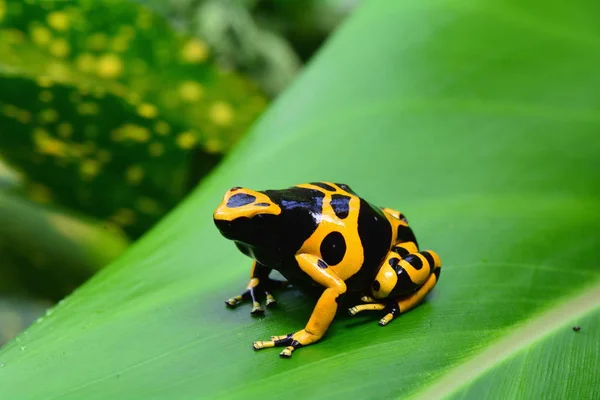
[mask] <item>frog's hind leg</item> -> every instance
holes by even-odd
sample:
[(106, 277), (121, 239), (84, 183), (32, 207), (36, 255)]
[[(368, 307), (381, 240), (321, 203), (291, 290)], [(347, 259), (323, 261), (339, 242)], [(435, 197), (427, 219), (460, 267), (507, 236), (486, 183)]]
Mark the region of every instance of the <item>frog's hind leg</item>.
[(385, 326), (394, 318), (409, 311), (421, 303), (424, 298), (436, 285), (440, 275), (442, 264), (439, 256), (432, 250), (409, 254), (399, 261), (399, 266), (403, 270), (400, 274), (404, 273), (405, 279), (398, 282), (397, 289), (409, 293), (405, 295), (401, 295), (389, 300), (388, 306), (383, 310), (387, 313), (382, 317), (378, 325)]
[(395, 317), (410, 310), (420, 303), (436, 284), (441, 270), (441, 261), (437, 253), (430, 251), (418, 251), (415, 242), (404, 242), (396, 245), (385, 259), (383, 266), (378, 275), (378, 279), (385, 279), (385, 281), (376, 279), (373, 284), (375, 298), (368, 296), (364, 296), (360, 299), (366, 304), (357, 305), (348, 309), (348, 313), (353, 316), (363, 311), (372, 310), (383, 310), (385, 314), (379, 322), (380, 326), (385, 326)]

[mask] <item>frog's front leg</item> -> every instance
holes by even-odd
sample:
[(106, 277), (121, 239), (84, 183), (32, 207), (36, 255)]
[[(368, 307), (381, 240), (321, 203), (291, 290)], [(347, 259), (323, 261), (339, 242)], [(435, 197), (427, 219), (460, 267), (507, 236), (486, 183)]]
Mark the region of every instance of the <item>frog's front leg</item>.
[(266, 299), (266, 307), (269, 308), (275, 305), (276, 301), (272, 293), (275, 288), (287, 286), (287, 281), (279, 281), (269, 278), (269, 274), (273, 270), (255, 261), (254, 260), (250, 275), (250, 280), (246, 289), (242, 294), (231, 298), (225, 301), (226, 305), (230, 307), (234, 307), (246, 300), (251, 300), (252, 304), (251, 315), (263, 315), (264, 311), (259, 302), (259, 296), (265, 295)]
[(294, 350), (299, 348), (316, 342), (323, 337), (331, 323), (336, 313), (339, 299), (346, 291), (346, 285), (324, 261), (317, 257), (309, 254), (302, 254), (295, 257), (299, 267), (316, 282), (326, 288), (320, 297), (305, 328), (299, 331), (287, 335), (277, 336), (272, 336), (271, 340), (254, 342), (253, 346), (255, 350), (279, 346), (287, 346), (280, 354), (281, 357), (289, 358)]

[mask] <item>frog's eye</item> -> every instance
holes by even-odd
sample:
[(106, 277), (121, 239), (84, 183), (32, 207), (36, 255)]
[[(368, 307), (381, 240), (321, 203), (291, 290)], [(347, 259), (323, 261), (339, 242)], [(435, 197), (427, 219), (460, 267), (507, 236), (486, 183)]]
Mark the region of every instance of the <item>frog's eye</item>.
[(213, 214), (215, 220), (233, 221), (239, 218), (244, 218), (251, 219), (259, 215), (266, 214), (279, 215), (282, 209), (275, 203), (264, 193), (243, 188), (239, 188), (242, 190), (230, 192), (229, 190), (224, 196), (222, 201)]
[(255, 201), (256, 197), (255, 196), (243, 193), (239, 193), (230, 197), (228, 201), (227, 202), (227, 207), (232, 208), (242, 207), (243, 206), (251, 203)]
[(373, 289), (373, 291), (378, 292), (379, 292), (380, 288), (381, 288), (381, 286), (378, 280), (375, 280), (372, 285)]
[(396, 273), (391, 264), (385, 263), (381, 268), (372, 284), (372, 293), (375, 298), (386, 298), (391, 293), (395, 286), (397, 281), (397, 277)]

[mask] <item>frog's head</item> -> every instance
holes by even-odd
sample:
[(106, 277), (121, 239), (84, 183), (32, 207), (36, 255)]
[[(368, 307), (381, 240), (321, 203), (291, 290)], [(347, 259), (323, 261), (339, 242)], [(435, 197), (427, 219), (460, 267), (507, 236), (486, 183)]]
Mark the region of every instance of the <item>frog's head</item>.
[(281, 212), (280, 206), (274, 203), (265, 193), (244, 188), (238, 187), (234, 187), (225, 193), (221, 203), (215, 211), (213, 215), (214, 222), (219, 231), (225, 238), (239, 242), (255, 246), (265, 242), (272, 241), (276, 234), (276, 229), (277, 221)]

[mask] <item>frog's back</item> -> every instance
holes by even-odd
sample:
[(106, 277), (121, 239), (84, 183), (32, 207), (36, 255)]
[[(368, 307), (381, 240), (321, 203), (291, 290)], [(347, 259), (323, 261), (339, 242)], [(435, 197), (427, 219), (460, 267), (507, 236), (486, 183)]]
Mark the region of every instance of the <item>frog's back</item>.
[(362, 290), (365, 285), (370, 285), (377, 273), (382, 263), (393, 244), (393, 235), (392, 228), (388, 219), (380, 208), (359, 197), (360, 201), (360, 207), (358, 211), (357, 226), (357, 230), (361, 241), (363, 256), (364, 254), (363, 262), (358, 272), (351, 276), (346, 282), (349, 291)]
[(336, 272), (338, 276), (346, 282), (349, 291), (362, 290), (376, 274), (391, 245), (392, 237), (392, 228), (382, 210), (357, 195), (348, 185), (325, 182), (315, 182), (299, 185), (280, 191), (268, 193), (282, 208), (282, 217), (293, 222), (294, 229), (290, 229), (288, 240), (291, 246), (290, 250), (295, 254), (308, 253), (319, 257)]

